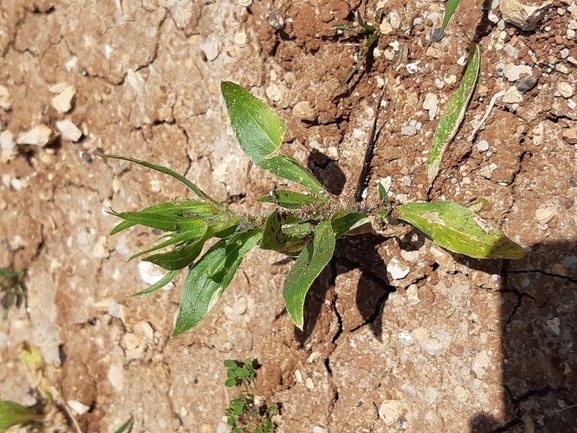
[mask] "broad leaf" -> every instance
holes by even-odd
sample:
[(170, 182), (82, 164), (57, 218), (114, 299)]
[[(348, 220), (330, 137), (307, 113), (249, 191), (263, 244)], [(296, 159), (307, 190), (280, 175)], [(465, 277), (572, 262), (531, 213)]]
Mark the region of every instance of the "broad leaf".
[(429, 157), (429, 162), (426, 170), (428, 178), (430, 184), (432, 184), (438, 173), (443, 156), (464, 118), (466, 110), (473, 94), (479, 73), (480, 63), (480, 50), (476, 44), (472, 44), (467, 66), (460, 85), (456, 93), (447, 105), (433, 136), (432, 148)]
[(306, 295), (311, 285), (332, 258), (335, 247), (335, 235), (330, 221), (323, 221), (319, 223), (314, 232), (313, 240), (303, 249), (287, 276), (284, 283), (283, 296), (288, 312), (296, 326), (302, 329), (304, 322), (304, 304)]
[(469, 209), (449, 201), (421, 203), (414, 203), (398, 206), (394, 217), (409, 223), (430, 237), (434, 243), (452, 252), (463, 254), (478, 259), (493, 258), (518, 259), (524, 256), (523, 248), (509, 239), (498, 230), (489, 225)]
[(270, 194), (257, 200), (259, 202), (264, 202), (277, 204), (277, 205), (286, 209), (298, 209), (305, 205), (311, 205), (325, 203), (328, 201), (327, 199), (314, 197), (296, 192), (287, 190), (275, 190), (268, 193)]
[(207, 253), (198, 260), (190, 271), (184, 283), (178, 316), (172, 336), (177, 336), (196, 326), (208, 314), (230, 283), (242, 260), (248, 251), (260, 241), (261, 231), (256, 229), (250, 231), (240, 232), (228, 238), (221, 240), (211, 247)]
[(31, 409), (12, 401), (0, 400), (0, 432), (4, 431), (10, 427), (35, 421), (40, 422), (44, 419), (44, 415), (38, 414)]
[(357, 228), (369, 222), (367, 214), (361, 213), (346, 213), (343, 215), (336, 214), (332, 219), (332, 227), (335, 234), (335, 238), (337, 239), (348, 232)]
[(315, 179), (311, 173), (294, 159), (283, 154), (276, 153), (280, 147), (285, 130), (285, 126), (279, 117), (267, 105), (240, 86), (231, 82), (222, 82), (221, 87), (222, 93), (225, 100), (232, 127), (242, 150), (256, 165), (280, 177), (297, 182), (306, 187), (316, 194), (322, 195), (326, 193), (324, 187)]

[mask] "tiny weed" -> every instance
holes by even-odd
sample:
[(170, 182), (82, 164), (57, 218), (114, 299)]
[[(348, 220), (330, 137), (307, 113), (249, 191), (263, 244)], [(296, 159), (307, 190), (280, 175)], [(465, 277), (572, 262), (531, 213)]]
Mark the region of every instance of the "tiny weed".
[(0, 433), (4, 433), (8, 428), (19, 425), (40, 425), (43, 421), (45, 417), (38, 405), (27, 407), (12, 401), (0, 400)]
[(225, 383), (225, 387), (239, 387), (243, 388), (244, 392), (235, 397), (230, 403), (226, 411), (227, 421), (232, 428), (231, 433), (261, 433), (274, 432), (276, 428), (275, 423), (271, 420), (274, 416), (279, 414), (279, 406), (275, 403), (270, 406), (257, 404), (253, 395), (254, 383), (256, 375), (255, 368), (252, 360), (248, 358), (241, 363), (231, 360), (224, 361), (228, 378)]
[[(142, 295), (159, 289), (171, 281), (185, 268), (189, 273), (185, 280), (173, 337), (194, 327), (204, 319), (228, 286), (248, 251), (256, 246), (297, 257), (284, 282), (283, 297), (288, 313), (297, 327), (303, 329), (305, 297), (311, 285), (332, 258), (338, 238), (364, 225), (386, 237), (390, 214), (422, 231), (436, 244), (450, 251), (476, 258), (521, 258), (525, 254), (523, 248), (479, 218), (474, 211), (450, 201), (410, 203), (393, 208), (383, 187), (379, 185), (380, 206), (374, 208), (360, 207), (356, 204), (344, 203), (329, 193), (305, 167), (279, 150), (286, 126), (267, 105), (238, 85), (230, 82), (223, 82), (221, 87), (233, 129), (241, 148), (254, 164), (278, 176), (297, 183), (308, 190), (306, 194), (288, 190), (275, 190), (258, 201), (276, 204), (277, 208), (265, 217), (239, 215), (213, 199), (186, 178), (170, 169), (132, 158), (110, 155), (100, 156), (133, 162), (168, 175), (185, 184), (198, 196), (200, 200), (176, 200), (151, 206), (138, 212), (109, 212), (123, 220), (112, 230), (111, 235), (138, 224), (166, 232), (156, 246), (133, 255), (131, 259), (145, 255), (144, 259), (165, 268), (168, 272), (162, 280), (137, 294)], [(212, 238), (220, 239), (199, 258), (206, 242)], [(458, 107), (466, 106), (469, 98), (461, 98)], [(454, 121), (448, 129), (453, 130), (459, 122)], [(167, 247), (174, 247), (166, 252), (156, 252)], [(451, 141), (448, 135), (441, 142)], [(434, 161), (440, 163), (440, 153)]]
[(26, 308), (27, 306), (27, 291), (23, 280), (25, 272), (23, 271), (17, 271), (1, 268), (0, 269), (0, 304), (3, 309), (3, 320), (7, 319), (10, 308), (15, 305), (19, 308), (23, 302)]
[[(358, 26), (343, 25), (337, 25), (333, 26), (333, 29), (341, 31), (352, 31), (365, 36), (366, 40), (363, 48), (360, 49), (356, 57), (353, 67), (349, 73), (336, 89), (332, 93), (331, 98), (346, 85), (350, 82), (352, 78), (358, 70), (365, 66), (367, 59), (370, 54), (372, 49), (378, 45), (380, 35), (374, 26), (366, 22), (363, 18), (359, 10), (357, 10), (357, 18)], [(383, 9), (381, 8), (376, 11), (375, 16), (375, 22), (380, 23)]]

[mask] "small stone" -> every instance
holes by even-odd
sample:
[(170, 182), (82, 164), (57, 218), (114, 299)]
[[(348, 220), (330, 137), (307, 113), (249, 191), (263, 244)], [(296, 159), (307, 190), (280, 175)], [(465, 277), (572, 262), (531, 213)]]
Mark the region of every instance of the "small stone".
[(546, 320), (545, 323), (550, 332), (552, 332), (554, 335), (559, 336), (561, 332), (560, 327), (560, 320), (557, 316), (552, 319)]
[(64, 90), (52, 99), (52, 105), (58, 113), (67, 113), (72, 108), (73, 102), (74, 97), (76, 93), (75, 87), (71, 86), (66, 86)]
[(505, 53), (510, 57), (514, 59), (517, 59), (519, 55), (519, 50), (510, 44), (506, 44), (504, 48)]
[(555, 65), (555, 70), (565, 75), (569, 75), (571, 72), (571, 70), (565, 65), (560, 63)]
[(389, 22), (382, 22), (379, 27), (380, 33), (385, 35), (393, 32), (393, 28)]
[(424, 341), (421, 346), (426, 352), (433, 356), (434, 356), (440, 353), (443, 349), (443, 344), (439, 341), (435, 339), (429, 339), (425, 341)]
[(438, 107), (438, 96), (432, 93), (428, 93), (425, 97), (423, 104), (423, 109), (427, 110), (428, 111), (435, 109)]
[(278, 86), (275, 84), (271, 84), (266, 88), (265, 92), (268, 97), (272, 100), (276, 102), (280, 101), (282, 97), (282, 93)]
[(3, 110), (8, 111), (10, 110), (12, 106), (12, 102), (9, 90), (5, 87), (1, 85), (0, 86), (0, 108), (5, 109)]
[(404, 182), (406, 186), (410, 187), (412, 183), (412, 180), (410, 176), (409, 175), (405, 175), (404, 177), (403, 175), (403, 182)]
[(520, 93), (524, 93), (533, 89), (537, 84), (538, 80), (537, 78), (530, 75), (528, 75), (517, 80), (516, 85), (516, 86)]
[(314, 383), (312, 379), (308, 377), (305, 380), (305, 385), (309, 390), (313, 390), (314, 388)]
[(535, 217), (536, 221), (540, 224), (547, 224), (554, 217), (556, 212), (554, 210), (545, 208), (540, 208), (542, 209), (538, 209), (535, 213)]
[(533, 137), (533, 141), (534, 145), (538, 146), (542, 143), (544, 135), (544, 124), (542, 123), (537, 124), (532, 130)]
[(402, 332), (398, 334), (399, 341), (405, 346), (408, 346), (412, 344), (414, 340), (413, 341), (413, 336), (407, 331), (402, 331)]
[(445, 75), (443, 79), (446, 84), (449, 85), (455, 84), (457, 80), (457, 76), (454, 74), (450, 74), (452, 75)]
[(393, 29), (398, 30), (401, 26), (401, 19), (400, 14), (395, 11), (391, 11), (387, 16), (388, 16), (390, 24)]
[(207, 61), (213, 61), (218, 57), (219, 53), (218, 48), (218, 44), (214, 41), (210, 40), (200, 45), (200, 49), (201, 49), (205, 56)]
[(0, 162), (6, 163), (11, 160), (17, 156), (17, 150), (14, 142), (13, 135), (10, 131), (7, 130), (0, 133)]
[(387, 270), (391, 275), (393, 279), (397, 280), (405, 278), (410, 272), (410, 267), (400, 262), (396, 258), (392, 258), (387, 265)]
[(524, 101), (523, 97), (519, 91), (515, 86), (511, 86), (506, 92), (501, 100), (505, 103), (511, 104), (516, 103), (520, 103)]
[(510, 65), (506, 67), (504, 74), (510, 82), (516, 81), (521, 78), (521, 74), (530, 75), (532, 74), (532, 68), (527, 65)]
[(567, 56), (568, 58), (570, 52), (569, 49), (565, 48), (560, 51), (561, 56), (563, 59), (567, 59)]
[(53, 134), (51, 129), (46, 126), (41, 124), (36, 126), (29, 131), (20, 136), (17, 141), (17, 144), (22, 145), (26, 145), (45, 146), (51, 142)]
[(70, 120), (66, 119), (66, 120), (57, 121), (56, 124), (57, 129), (61, 132), (63, 138), (72, 142), (77, 142), (83, 135), (81, 130)]
[(406, 70), (410, 73), (408, 74), (413, 74), (417, 73), (419, 69), (417, 64), (415, 63), (409, 63), (405, 66), (406, 68)]
[(122, 392), (124, 388), (124, 367), (120, 364), (117, 363), (110, 365), (107, 377), (112, 386), (115, 388), (117, 392)]
[(568, 129), (565, 129), (563, 132), (562, 137), (566, 142), (570, 144), (577, 145), (577, 128), (572, 128)]
[(420, 303), (418, 287), (416, 284), (411, 284), (406, 290), (406, 294), (408, 303), (413, 306), (414, 306)]
[(246, 45), (247, 41), (247, 34), (244, 32), (238, 32), (234, 37), (234, 43), (239, 46), (242, 47), (243, 47)]
[(554, 1), (542, 1), (538, 2), (539, 6), (534, 6), (531, 1), (525, 0), (501, 0), (500, 5), (502, 16), (505, 22), (512, 24), (526, 31), (530, 31), (534, 30), (539, 22), (545, 15), (547, 11), (552, 5)]
[(564, 82), (559, 82), (557, 86), (557, 90), (562, 97), (566, 99), (568, 99), (572, 97), (574, 93), (574, 90), (570, 83)]
[(405, 136), (415, 136), (417, 133), (417, 129), (415, 125), (406, 125), (401, 128), (401, 134)]
[(312, 121), (316, 120), (317, 116), (316, 112), (310, 105), (308, 101), (301, 101), (296, 104), (293, 108), (293, 115), (297, 118), (301, 120)]
[(252, 5), (253, 1), (254, 0), (239, 0), (239, 5), (245, 7), (250, 7)]
[(78, 401), (74, 400), (68, 400), (67, 403), (68, 407), (74, 411), (77, 415), (82, 415), (88, 412), (90, 408), (90, 406), (84, 404)]
[(479, 152), (484, 152), (488, 150), (489, 149), (489, 145), (488, 141), (484, 140), (482, 140), (477, 143), (476, 147)]
[(59, 94), (63, 92), (69, 85), (65, 82), (61, 82), (53, 85), (49, 87), (49, 91), (54, 94)]
[(496, 164), (492, 163), (488, 166), (482, 167), (479, 172), (481, 176), (485, 177), (487, 179), (491, 179), (492, 175), (492, 173), (496, 170), (497, 166)]
[(378, 412), (380, 418), (384, 421), (386, 425), (391, 426), (397, 422), (403, 413), (403, 406), (401, 402), (397, 400), (384, 400), (381, 405)]

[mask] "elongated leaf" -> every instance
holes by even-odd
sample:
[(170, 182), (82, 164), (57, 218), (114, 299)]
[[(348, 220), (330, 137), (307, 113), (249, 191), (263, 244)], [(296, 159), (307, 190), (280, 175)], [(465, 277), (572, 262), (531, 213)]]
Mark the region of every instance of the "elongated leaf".
[(292, 158), (282, 154), (275, 154), (280, 147), (285, 130), (285, 126), (279, 117), (264, 103), (240, 86), (231, 82), (222, 82), (221, 87), (222, 93), (225, 100), (232, 127), (242, 150), (256, 165), (280, 177), (297, 182), (306, 187), (316, 194), (322, 195), (327, 193), (324, 188), (309, 171)]
[(136, 224), (140, 224), (144, 226), (153, 228), (164, 231), (201, 231), (206, 225), (204, 221), (199, 217), (185, 217), (152, 213), (132, 212), (116, 212), (110, 209), (109, 213), (113, 215)]
[(153, 164), (146, 161), (140, 160), (133, 158), (122, 156), (107, 154), (100, 154), (99, 157), (123, 160), (135, 163), (140, 165), (168, 175), (181, 182), (194, 192), (197, 196), (211, 203), (219, 209), (224, 209), (224, 206), (214, 200), (192, 182), (182, 175), (169, 168)]
[(276, 250), (282, 249), (286, 243), (286, 237), (282, 231), (282, 220), (276, 208), (267, 218), (264, 225), (261, 240), (259, 246), (261, 249)]
[(130, 296), (135, 297), (140, 296), (152, 293), (164, 287), (172, 281), (183, 269), (179, 269), (177, 270), (173, 270), (168, 272), (161, 280), (145, 289), (138, 292)]
[[(166, 202), (153, 205), (138, 212), (139, 213), (149, 213), (165, 215), (172, 215), (192, 217), (192, 216), (207, 217), (222, 214), (222, 209), (216, 209), (212, 204), (199, 201), (186, 200), (175, 202)], [(138, 224), (138, 223), (125, 220), (119, 224), (110, 232), (109, 237), (121, 231)]]
[(178, 316), (172, 336), (177, 336), (194, 327), (208, 314), (230, 283), (242, 260), (248, 251), (259, 242), (262, 232), (258, 229), (240, 232), (218, 242), (194, 265), (186, 279), (183, 288)]
[(194, 261), (202, 251), (204, 245), (209, 238), (205, 235), (195, 241), (191, 244), (180, 247), (168, 252), (152, 255), (145, 258), (144, 260), (155, 264), (167, 270), (177, 270), (182, 269), (192, 264)]
[(196, 232), (190, 232), (186, 232), (177, 234), (178, 235), (171, 234), (165, 237), (168, 239), (159, 243), (152, 247), (142, 251), (138, 252), (131, 256), (128, 260), (129, 261), (142, 256), (178, 243), (188, 241), (190, 242), (197, 239), (203, 234), (202, 231), (198, 237)]
[(524, 256), (523, 248), (509, 239), (498, 230), (489, 225), (469, 209), (449, 201), (422, 203), (414, 203), (403, 205), (397, 207), (395, 217), (409, 223), (430, 237), (434, 243), (450, 251), (481, 259), (492, 258), (518, 259)]
[(283, 227), (284, 222), (282, 217), (276, 209), (266, 220), (263, 230), (262, 238), (259, 247), (262, 249), (274, 250), (289, 255), (296, 255), (301, 252), (311, 239), (312, 231), (312, 226), (308, 223), (292, 224), (286, 227)]
[(443, 156), (463, 120), (467, 108), (473, 94), (479, 73), (480, 63), (480, 51), (477, 45), (473, 44), (471, 47), (468, 63), (459, 88), (454, 96), (447, 105), (444, 112), (441, 117), (437, 128), (434, 134), (432, 147), (427, 168), (428, 181), (431, 185), (438, 173)]
[(443, 38), (445, 29), (449, 22), (460, 0), (450, 0), (447, 2), (447, 6), (442, 24), (440, 28), (435, 29), (432, 38), (435, 42), (439, 42)]
[(134, 423), (134, 420), (132, 416), (114, 433), (121, 433), (130, 432)]
[(369, 222), (367, 214), (361, 213), (348, 213), (348, 212), (343, 215), (335, 215), (332, 220), (332, 227), (335, 234), (335, 238), (337, 239), (348, 232), (365, 224)]
[(315, 229), (313, 239), (300, 254), (287, 276), (284, 283), (283, 296), (288, 312), (296, 326), (302, 329), (304, 322), (304, 304), (306, 295), (311, 285), (331, 259), (333, 255), (335, 247), (335, 235), (330, 221), (321, 221)]
[(35, 421), (39, 422), (44, 419), (44, 415), (38, 414), (31, 409), (12, 401), (0, 400), (0, 432), (4, 431), (10, 427)]
[(277, 204), (277, 205), (286, 209), (298, 209), (305, 205), (311, 205), (315, 204), (326, 203), (328, 200), (324, 198), (313, 197), (309, 195), (302, 194), (297, 192), (285, 190), (275, 190), (268, 193), (270, 194), (257, 200), (259, 202), (264, 202)]

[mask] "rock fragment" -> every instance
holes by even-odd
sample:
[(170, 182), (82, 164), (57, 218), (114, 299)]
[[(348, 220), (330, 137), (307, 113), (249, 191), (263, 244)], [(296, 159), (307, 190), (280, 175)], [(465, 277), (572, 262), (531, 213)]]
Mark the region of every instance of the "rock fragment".
[[(62, 113), (66, 113), (70, 111), (72, 107), (74, 98), (76, 94), (76, 90), (74, 86), (65, 86), (61, 92), (53, 92), (58, 93), (52, 100), (52, 105), (57, 112)], [(52, 89), (58, 90), (61, 88), (53, 85), (50, 90), (52, 91)]]
[(532, 73), (532, 68), (527, 65), (508, 65), (504, 73), (507, 79), (511, 82), (516, 81), (520, 79), (522, 74), (529, 75), (529, 77)]
[(557, 86), (557, 90), (562, 97), (566, 99), (568, 99), (572, 97), (574, 93), (574, 89), (573, 89), (572, 85), (566, 82), (559, 82)]
[(511, 86), (506, 92), (503, 96), (502, 101), (505, 103), (513, 104), (514, 103), (520, 103), (524, 101), (523, 97), (519, 91), (515, 86)]
[(296, 104), (293, 108), (293, 115), (300, 120), (313, 121), (317, 118), (317, 114), (313, 108), (310, 105), (308, 101), (301, 101)]
[(52, 141), (53, 133), (51, 129), (45, 125), (41, 124), (34, 127), (29, 131), (20, 136), (17, 141), (17, 144), (22, 145), (32, 145), (44, 147)]
[(10, 110), (12, 106), (12, 102), (11, 97), (9, 90), (5, 87), (1, 85), (0, 86), (0, 108), (5, 109), (3, 110), (8, 111)]
[(565, 130), (562, 135), (563, 140), (570, 144), (577, 144), (577, 128), (571, 128)]
[(553, 1), (546, 1), (540, 0), (536, 1), (528, 0), (501, 0), (500, 7), (503, 19), (506, 22), (514, 25), (526, 31), (530, 31), (534, 30), (539, 22), (545, 15), (549, 8), (553, 5)]
[(385, 423), (385, 424), (390, 426), (397, 422), (403, 413), (403, 406), (401, 401), (395, 400), (384, 400), (381, 405), (378, 412), (380, 417)]
[(66, 120), (57, 121), (56, 124), (57, 129), (61, 132), (63, 138), (72, 142), (77, 142), (83, 136), (82, 132), (71, 120), (65, 119)]

